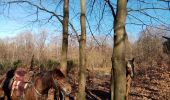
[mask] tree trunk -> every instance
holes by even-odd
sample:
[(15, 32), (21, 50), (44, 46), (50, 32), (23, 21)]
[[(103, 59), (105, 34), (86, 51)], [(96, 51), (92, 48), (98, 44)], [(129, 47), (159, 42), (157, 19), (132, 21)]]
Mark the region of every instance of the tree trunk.
[[(111, 82), (110, 80), (111, 84), (111, 88), (110, 86), (111, 90), (110, 88), (111, 92), (111, 96), (110, 94), (111, 97), (111, 100), (114, 100), (114, 74), (113, 76), (114, 72), (113, 74), (114, 68), (113, 70), (113, 65), (112, 63), (111, 76)], [(113, 60), (112, 61), (113, 63)]]
[(63, 37), (62, 44), (61, 59), (61, 63), (60, 61), (62, 71), (66, 76), (67, 72), (67, 58), (68, 44), (68, 28), (69, 14), (69, 0), (64, 0), (64, 8), (63, 6), (64, 18), (62, 23), (63, 29)]
[(86, 29), (85, 14), (85, 6), (86, 0), (81, 0), (81, 14), (80, 18), (81, 30), (81, 36), (79, 42), (79, 58), (80, 62), (79, 67), (79, 79), (78, 94), (78, 100), (85, 100), (86, 92), (85, 94), (86, 79)]
[(114, 45), (112, 59), (112, 79), (114, 78), (114, 80), (115, 81), (111, 80), (111, 97), (112, 95), (111, 99), (118, 100), (125, 100), (126, 88), (126, 73), (125, 56), (125, 44), (126, 34), (125, 29), (126, 13), (127, 13), (126, 10), (127, 0), (118, 0), (117, 3), (117, 9), (115, 21), (114, 26), (114, 34), (115, 32), (114, 39)]

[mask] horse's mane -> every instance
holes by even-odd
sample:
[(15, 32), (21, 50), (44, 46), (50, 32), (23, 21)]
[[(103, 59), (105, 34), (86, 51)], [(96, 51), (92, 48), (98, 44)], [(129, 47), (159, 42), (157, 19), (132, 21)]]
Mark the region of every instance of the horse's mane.
[(65, 78), (65, 76), (63, 72), (59, 69), (57, 68), (56, 68), (50, 72), (54, 73), (52, 74), (59, 78)]
[(42, 83), (44, 86), (50, 86), (52, 84), (52, 80), (51, 73), (48, 71), (47, 71), (43, 74), (42, 79), (43, 80)]

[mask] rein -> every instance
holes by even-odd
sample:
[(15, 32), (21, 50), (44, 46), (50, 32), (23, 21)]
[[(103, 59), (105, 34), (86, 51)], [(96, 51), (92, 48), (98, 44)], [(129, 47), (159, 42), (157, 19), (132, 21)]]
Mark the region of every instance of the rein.
[[(32, 84), (33, 86), (34, 91), (35, 91), (38, 96), (44, 96), (44, 94), (40, 92), (41, 90), (36, 89), (35, 84), (37, 80), (34, 80), (34, 84)], [(40, 78), (39, 77), (39, 79), (40, 79)], [(53, 78), (52, 77), (52, 79), (53, 79)]]
[(43, 95), (35, 88), (35, 87), (34, 85), (33, 88), (38, 95), (41, 96)]
[(33, 88), (38, 96), (42, 96), (44, 94), (42, 94), (37, 90), (35, 86), (34, 86), (36, 81), (34, 79), (34, 83), (32, 84), (33, 86)]

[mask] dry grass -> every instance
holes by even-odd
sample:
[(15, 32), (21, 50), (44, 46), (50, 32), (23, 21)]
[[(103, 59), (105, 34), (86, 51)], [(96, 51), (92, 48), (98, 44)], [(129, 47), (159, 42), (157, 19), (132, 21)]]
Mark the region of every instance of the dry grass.
[(89, 68), (87, 69), (93, 72), (102, 73), (104, 74), (105, 73), (110, 73), (111, 71), (111, 67), (96, 67), (94, 68)]

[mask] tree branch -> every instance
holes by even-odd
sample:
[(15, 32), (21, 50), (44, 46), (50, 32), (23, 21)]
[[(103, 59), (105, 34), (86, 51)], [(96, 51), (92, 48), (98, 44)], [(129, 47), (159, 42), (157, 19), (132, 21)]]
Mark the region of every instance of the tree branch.
[(114, 19), (116, 18), (116, 15), (113, 7), (110, 1), (111, 0), (105, 0), (107, 3), (109, 7), (110, 8)]
[(90, 33), (91, 33), (93, 38), (100, 47), (100, 44), (96, 38), (95, 37), (91, 29), (90, 24), (86, 16), (86, 22), (87, 20), (88, 27), (90, 31)]
[(69, 22), (69, 24), (74, 32), (75, 34), (76, 32), (76, 36), (77, 38), (79, 43), (80, 39), (78, 33), (71, 22)]
[(43, 7), (41, 7), (38, 5), (32, 3), (32, 2), (24, 0), (20, 0), (16, 1), (12, 1), (6, 2), (10, 4), (13, 4), (17, 3), (15, 4), (20, 3), (26, 3), (37, 8), (38, 9), (46, 12), (51, 14), (56, 17), (59, 21), (61, 23), (63, 23), (62, 19), (58, 16), (60, 15), (58, 15), (54, 12), (47, 9)]

